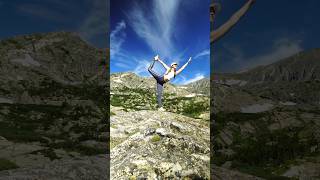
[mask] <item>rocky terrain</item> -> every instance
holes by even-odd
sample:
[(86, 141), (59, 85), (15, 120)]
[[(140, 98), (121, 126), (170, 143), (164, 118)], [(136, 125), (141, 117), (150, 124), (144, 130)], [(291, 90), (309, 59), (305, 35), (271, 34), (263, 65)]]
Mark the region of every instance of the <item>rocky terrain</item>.
[(167, 83), (165, 86), (164, 93), (164, 106), (166, 112), (158, 111), (156, 106), (155, 87), (155, 79), (146, 77), (141, 77), (129, 72), (121, 73), (112, 74), (110, 78), (111, 95), (110, 104), (111, 104), (110, 131), (111, 138), (110, 147), (111, 166), (110, 171), (111, 179), (141, 179), (145, 178), (150, 179), (210, 179), (210, 149), (209, 112), (209, 95), (201, 93), (203, 89), (208, 92), (209, 86), (202, 86), (198, 90), (185, 86), (179, 86)]
[(211, 114), (213, 130), (212, 134), (213, 144), (212, 164), (231, 170), (239, 171), (266, 179), (320, 179), (320, 111), (319, 107), (320, 91), (319, 75), (320, 71), (320, 49), (315, 49), (308, 51), (299, 53), (291, 57), (279, 61), (273, 64), (258, 67), (241, 73), (221, 74), (216, 74), (212, 83), (212, 98), (214, 105), (214, 109)]
[(79, 179), (89, 177), (93, 179), (100, 179), (107, 176), (108, 168), (108, 161), (107, 157), (108, 143), (109, 129), (107, 120), (108, 114), (107, 98), (106, 93), (108, 86), (108, 80), (106, 63), (107, 55), (105, 51), (92, 47), (85, 42), (77, 34), (66, 32), (54, 32), (56, 33), (37, 34), (14, 37), (0, 41), (0, 179)]
[(191, 118), (173, 113), (167, 112), (161, 112), (146, 110), (127, 112), (122, 109), (111, 108), (115, 114), (111, 116), (111, 179), (143, 178), (154, 179), (161, 178), (170, 178), (177, 179), (189, 177), (190, 178), (208, 178), (210, 174), (210, 151), (209, 146), (210, 140), (208, 122), (198, 119)]
[[(164, 105), (166, 112), (157, 111), (155, 99), (155, 81), (151, 78), (138, 76), (130, 72), (110, 74), (110, 111), (107, 97), (109, 87), (108, 64), (108, 53), (90, 46), (75, 34), (66, 32), (51, 33), (20, 36), (0, 41), (0, 179), (107, 179), (109, 170), (112, 179), (219, 179), (320, 179), (320, 109), (320, 85), (319, 81), (320, 49), (303, 52), (273, 64), (252, 69), (245, 72), (229, 74), (218, 74), (212, 79), (210, 92), (209, 80), (205, 79), (183, 86), (165, 84)], [(213, 109), (210, 114), (210, 103), (209, 94), (211, 94)], [(107, 120), (110, 114), (110, 124)]]
[[(209, 79), (203, 79), (187, 85), (181, 86), (170, 84), (166, 84), (164, 92), (164, 105), (166, 112), (157, 111), (155, 99), (155, 82), (153, 78), (145, 77), (141, 77), (133, 73), (128, 72), (111, 74), (110, 80), (111, 96), (110, 102), (111, 106), (110, 111), (110, 134), (111, 138), (110, 142), (111, 154), (110, 174), (112, 179), (208, 179), (226, 180), (241, 179), (249, 179), (256, 180), (261, 178), (224, 167), (219, 167), (214, 164), (210, 164), (210, 152), (209, 101)], [(250, 95), (243, 92), (243, 99)], [(256, 99), (254, 97), (249, 103), (254, 103)], [(240, 104), (233, 108), (239, 110)], [(237, 97), (230, 92), (230, 96)], [(265, 102), (262, 98), (258, 99)]]

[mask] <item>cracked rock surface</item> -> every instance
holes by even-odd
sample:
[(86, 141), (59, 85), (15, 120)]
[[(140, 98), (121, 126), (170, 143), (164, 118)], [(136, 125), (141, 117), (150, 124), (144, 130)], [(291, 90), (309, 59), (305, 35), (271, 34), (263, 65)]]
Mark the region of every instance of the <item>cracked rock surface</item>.
[(209, 123), (204, 121), (169, 112), (162, 112), (147, 110), (128, 112), (111, 107), (111, 111), (115, 113), (111, 118), (111, 150), (111, 170), (110, 174), (112, 179), (127, 179), (128, 177), (153, 179), (162, 178), (170, 178), (177, 179), (189, 177), (190, 178), (198, 178), (209, 179), (210, 174), (210, 152), (209, 145), (210, 141), (209, 130)]

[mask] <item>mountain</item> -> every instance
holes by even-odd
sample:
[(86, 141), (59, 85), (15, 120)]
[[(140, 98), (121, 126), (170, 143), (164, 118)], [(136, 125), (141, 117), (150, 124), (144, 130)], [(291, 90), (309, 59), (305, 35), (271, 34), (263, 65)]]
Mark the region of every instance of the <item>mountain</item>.
[(216, 74), (212, 81), (213, 86), (211, 100), (214, 102), (215, 110), (211, 112), (212, 124), (215, 130), (212, 134), (214, 153), (212, 157), (214, 165), (231, 170), (241, 171), (241, 172), (268, 179), (285, 178), (308, 179), (319, 179), (320, 153), (319, 129), (320, 123), (320, 111), (319, 107), (320, 91), (319, 81), (320, 49), (315, 49), (308, 51), (299, 53), (291, 57), (284, 59), (272, 64), (255, 68), (240, 73)]
[(191, 91), (198, 93), (207, 94), (205, 95), (210, 95), (210, 79), (208, 78), (205, 78), (201, 79), (197, 81), (190, 83), (186, 85)]
[(312, 49), (312, 50), (301, 52), (272, 64), (255, 68), (242, 73), (232, 74), (236, 77), (250, 82), (280, 82), (285, 81), (289, 82), (296, 81), (307, 81), (320, 80), (320, 61), (319, 63), (320, 55), (320, 49)]
[[(108, 128), (107, 121), (106, 91), (108, 87), (108, 77), (106, 71), (106, 61), (108, 57), (105, 50), (98, 49), (89, 45), (76, 34), (68, 32), (53, 32), (19, 36), (0, 41), (0, 170), (8, 170), (0, 173), (0, 179), (5, 179), (9, 174), (16, 177), (15, 179), (21, 179), (19, 175), (27, 169), (46, 172), (52, 170), (52, 176), (59, 176), (53, 173), (62, 173), (59, 169), (60, 164), (66, 164), (71, 167), (80, 163), (78, 159), (83, 159), (84, 167), (90, 166), (90, 160), (107, 153)], [(97, 171), (108, 167), (107, 158), (100, 158), (104, 165)], [(72, 175), (69, 179), (80, 179), (79, 175)], [(42, 177), (41, 172), (37, 177), (36, 172), (32, 179)]]
[(228, 84), (237, 85), (243, 90), (253, 94), (279, 102), (291, 102), (305, 106), (318, 106), (320, 102), (320, 98), (314, 98), (320, 96), (320, 49), (313, 49), (305, 52), (301, 52), (291, 57), (284, 59), (272, 64), (255, 68), (242, 73), (226, 74), (220, 74), (216, 76), (217, 81)]

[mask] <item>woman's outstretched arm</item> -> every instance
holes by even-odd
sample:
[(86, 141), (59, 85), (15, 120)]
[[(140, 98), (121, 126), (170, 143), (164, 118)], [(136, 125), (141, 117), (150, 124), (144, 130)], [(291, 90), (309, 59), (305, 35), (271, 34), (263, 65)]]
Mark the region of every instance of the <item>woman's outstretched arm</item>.
[(188, 61), (186, 61), (188, 62), (184, 64), (180, 69), (176, 71), (176, 75), (177, 75), (183, 71), (187, 66), (190, 62), (192, 58), (190, 57)]
[(240, 19), (248, 10), (250, 7), (255, 1), (256, 0), (248, 0), (246, 4), (234, 14), (232, 16), (230, 19), (216, 30), (210, 33), (210, 43), (212, 43), (216, 41), (228, 32)]
[(171, 68), (165, 64), (161, 59), (160, 61), (159, 55), (158, 57), (157, 55), (155, 59), (159, 61), (167, 71), (169, 69)]

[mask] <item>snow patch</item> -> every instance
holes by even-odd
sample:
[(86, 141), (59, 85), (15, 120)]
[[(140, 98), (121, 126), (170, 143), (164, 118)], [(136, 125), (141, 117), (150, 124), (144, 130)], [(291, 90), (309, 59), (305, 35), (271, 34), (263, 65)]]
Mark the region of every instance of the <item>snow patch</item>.
[(231, 86), (234, 85), (243, 86), (247, 84), (248, 83), (247, 81), (232, 79), (228, 79), (230, 80), (215, 80), (213, 81), (219, 84), (223, 84)]
[(123, 81), (119, 79), (114, 79), (113, 81), (117, 83), (123, 83)]
[(197, 95), (194, 93), (190, 94), (189, 94), (184, 97), (195, 97)]
[(19, 63), (24, 66), (30, 67), (31, 66), (40, 66), (40, 63), (32, 58), (29, 54), (25, 54), (25, 56), (26, 57), (22, 58), (11, 59), (11, 62), (18, 63)]
[(264, 112), (270, 110), (273, 106), (273, 104), (267, 103), (263, 104), (256, 104), (244, 107), (241, 108), (241, 112), (244, 113), (255, 113)]
[(120, 78), (122, 78), (130, 75), (130, 73), (125, 73), (121, 75), (120, 74)]
[(289, 101), (285, 102), (280, 102), (281, 105), (292, 106), (296, 105), (297, 103)]
[(202, 96), (206, 96), (203, 94), (199, 94), (201, 93), (197, 94), (199, 93), (193, 93), (189, 94), (183, 97), (195, 97), (198, 96), (196, 97)]
[(8, 98), (2, 97), (0, 97), (0, 103), (5, 103), (12, 104), (13, 102), (14, 101)]

